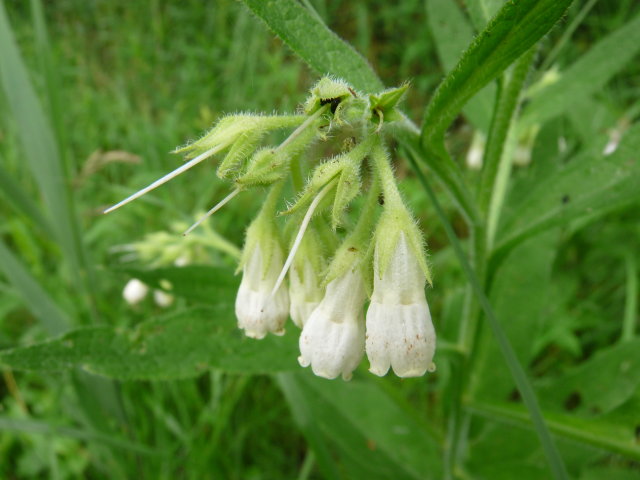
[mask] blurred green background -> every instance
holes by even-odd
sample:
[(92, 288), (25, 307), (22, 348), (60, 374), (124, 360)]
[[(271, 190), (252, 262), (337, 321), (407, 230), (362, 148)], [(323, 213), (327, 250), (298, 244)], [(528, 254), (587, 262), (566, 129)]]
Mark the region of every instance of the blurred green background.
[[(2, 1), (40, 104), (21, 104), (25, 117), (16, 114), (10, 97), (26, 83), (4, 69), (0, 111), (0, 248), (0, 347), (8, 348), (42, 340), (72, 327), (100, 324), (125, 328), (205, 301), (178, 295), (169, 307), (158, 306), (151, 295), (133, 307), (121, 295), (134, 270), (162, 266), (155, 249), (130, 261), (130, 246), (154, 232), (171, 231), (170, 245), (181, 242), (176, 223), (187, 224), (229, 191), (210, 165), (202, 165), (107, 217), (101, 211), (176, 167), (182, 159), (168, 152), (206, 131), (221, 114), (240, 111), (293, 111), (318, 78), (238, 2), (86, 0)], [(326, 447), (344, 478), (387, 478), (393, 471), (366, 464), (360, 449), (384, 456), (374, 441), (356, 446), (344, 432), (318, 427), (329, 440), (325, 445), (287, 404), (293, 397), (280, 378), (209, 371), (192, 380), (109, 382), (85, 373), (38, 374), (5, 369), (0, 384), (0, 478), (205, 478), (242, 479), (328, 478), (317, 453)], [(514, 340), (532, 344), (526, 363), (542, 392), (547, 380), (591, 359), (594, 353), (619, 341), (624, 317), (631, 326), (637, 317), (639, 224), (637, 200), (565, 228), (557, 228), (529, 242), (497, 274), (492, 300), (501, 315), (530, 314), (535, 330), (521, 329)], [(405, 111), (419, 123), (426, 103), (444, 74), (423, 1), (314, 1), (309, 1), (328, 26), (363, 53), (388, 87), (411, 81)], [(580, 151), (598, 151), (639, 116), (640, 64), (636, 55), (601, 88), (543, 126), (533, 146), (531, 164), (516, 170), (513, 176), (536, 186), (536, 174)], [(494, 426), (469, 418), (469, 439), (476, 449), (458, 478), (545, 478), (546, 470), (531, 428), (497, 422)], [(466, 283), (429, 202), (401, 157), (396, 160), (404, 191), (427, 236), (436, 280), (429, 299), (439, 335), (447, 342), (463, 307)], [(575, 2), (563, 22), (542, 42), (537, 65), (562, 70), (640, 11), (637, 0)], [(417, 381), (369, 378), (363, 365), (356, 375), (354, 396), (362, 377), (399, 403), (400, 407), (441, 439), (445, 428), (447, 364), (444, 360), (437, 376)], [(210, 240), (190, 250), (193, 262), (234, 269), (233, 249), (223, 247), (227, 241), (240, 247), (244, 230), (260, 205), (261, 197), (240, 196), (209, 222)], [(585, 448), (561, 444), (572, 474), (590, 478), (640, 478), (640, 465), (622, 452), (591, 445)], [(478, 397), (493, 387), (518, 401), (500, 356), (479, 355)], [(631, 427), (640, 443), (637, 382), (624, 397), (625, 410), (605, 434), (622, 439)], [(462, 115), (446, 140), (462, 166), (475, 130)], [(318, 424), (349, 422), (349, 409), (336, 413), (326, 406)], [(467, 236), (465, 225), (444, 194), (442, 199), (461, 240)], [(568, 416), (581, 404), (580, 399), (569, 395), (560, 400)], [(55, 170), (42, 165), (57, 160), (64, 179), (56, 184)], [(24, 150), (24, 124), (30, 139), (36, 154)], [(51, 128), (37, 120), (33, 113), (42, 112)], [(370, 423), (388, 413), (383, 410), (370, 416)], [(543, 78), (540, 70), (532, 75), (531, 84)], [(397, 478), (421, 478), (396, 471)], [(564, 36), (568, 24), (576, 27), (570, 36)], [(479, 406), (479, 417), (492, 416)], [(4, 41), (9, 31), (0, 23)]]

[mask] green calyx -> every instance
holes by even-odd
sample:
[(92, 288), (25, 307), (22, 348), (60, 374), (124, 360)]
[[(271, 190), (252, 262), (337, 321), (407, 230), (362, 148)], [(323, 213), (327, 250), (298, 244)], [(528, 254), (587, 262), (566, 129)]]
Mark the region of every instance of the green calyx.
[(335, 113), (337, 108), (343, 100), (352, 96), (357, 97), (358, 95), (353, 88), (348, 85), (345, 81), (329, 77), (323, 77), (311, 88), (309, 96), (304, 104), (303, 110), (308, 115), (312, 114), (323, 106), (328, 105), (330, 106), (331, 113)]
[(221, 151), (234, 144), (239, 140), (243, 143), (250, 139), (260, 138), (267, 132), (285, 128), (291, 128), (299, 125), (305, 120), (305, 116), (299, 115), (262, 115), (249, 113), (229, 115), (224, 117), (218, 121), (216, 125), (201, 138), (175, 150), (173, 153), (182, 153), (189, 159), (212, 150)]
[(380, 180), (384, 203), (384, 209), (376, 228), (374, 241), (379, 263), (379, 276), (383, 275), (395, 251), (400, 233), (404, 233), (411, 249), (415, 256), (428, 282), (432, 283), (430, 270), (426, 259), (424, 239), (415, 221), (403, 201), (397, 186), (388, 154), (382, 143), (378, 142), (373, 148), (372, 155), (374, 168)]
[(282, 243), (279, 230), (275, 220), (278, 202), (281, 196), (283, 186), (283, 182), (273, 184), (260, 211), (257, 216), (248, 227), (245, 238), (245, 243), (242, 254), (238, 267), (240, 271), (249, 260), (255, 248), (259, 246), (261, 250), (263, 261), (263, 276), (267, 271), (277, 248), (282, 253)]
[(284, 214), (290, 214), (309, 206), (322, 189), (331, 184), (335, 186), (323, 200), (317, 210), (319, 211), (331, 205), (331, 225), (334, 230), (342, 223), (342, 218), (351, 201), (360, 193), (362, 186), (360, 171), (362, 162), (369, 153), (375, 141), (374, 137), (367, 137), (350, 150), (331, 159), (316, 167), (304, 190), (297, 200)]

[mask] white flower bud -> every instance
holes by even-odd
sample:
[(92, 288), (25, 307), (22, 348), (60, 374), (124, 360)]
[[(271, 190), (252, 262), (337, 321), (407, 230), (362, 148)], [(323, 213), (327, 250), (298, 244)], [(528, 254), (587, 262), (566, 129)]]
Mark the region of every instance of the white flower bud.
[[(275, 293), (271, 294), (283, 265), (283, 257), (281, 249), (275, 246), (271, 249), (272, 253), (271, 258), (264, 258), (260, 244), (256, 244), (251, 252), (245, 265), (242, 279), (236, 299), (235, 310), (239, 328), (245, 330), (245, 334), (250, 337), (259, 339), (264, 338), (268, 331), (278, 335), (284, 334), (284, 324), (288, 317), (289, 307), (289, 298), (286, 286), (281, 285)], [(265, 261), (270, 262), (265, 266)]]
[(362, 274), (358, 271), (352, 270), (328, 283), (325, 296), (306, 322), (300, 337), (299, 344), (301, 354), (298, 360), (301, 366), (306, 367), (310, 365), (315, 375), (334, 380), (341, 373), (344, 380), (350, 380), (353, 371), (358, 365), (364, 352), (364, 331), (363, 306), (366, 296)]
[(290, 283), (289, 291), (290, 301), (290, 316), (295, 325), (302, 328), (314, 310), (323, 298), (324, 290), (319, 286), (318, 275), (309, 259), (305, 259), (299, 263), (303, 263), (303, 271), (299, 272), (298, 266), (295, 261), (289, 273)]
[(123, 297), (127, 303), (131, 305), (135, 305), (141, 302), (146, 296), (150, 288), (144, 283), (138, 279), (135, 278), (128, 281), (123, 290)]
[(153, 291), (154, 302), (161, 308), (166, 308), (172, 305), (174, 301), (174, 296), (170, 294), (165, 292), (165, 291), (157, 289)]
[(390, 366), (398, 377), (413, 377), (423, 375), (427, 370), (432, 371), (435, 367), (432, 362), (435, 351), (436, 337), (424, 291), (426, 279), (415, 255), (411, 250), (403, 231), (399, 237), (389, 262), (381, 276), (377, 249), (374, 261), (374, 290), (366, 317), (366, 350), (370, 365), (370, 372), (380, 376), (386, 375)]

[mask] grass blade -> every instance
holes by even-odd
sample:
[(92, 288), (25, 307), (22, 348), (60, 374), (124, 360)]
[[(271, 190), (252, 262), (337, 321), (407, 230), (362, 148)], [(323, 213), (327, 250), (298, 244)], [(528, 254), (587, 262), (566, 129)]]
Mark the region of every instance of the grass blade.
[(9, 204), (15, 209), (31, 219), (38, 228), (47, 235), (54, 234), (53, 228), (47, 219), (43, 216), (41, 211), (34, 201), (25, 194), (23, 189), (0, 164), (0, 190)]
[(56, 220), (52, 223), (59, 244), (71, 265), (77, 284), (84, 290), (91, 282), (84, 283), (83, 275), (86, 271), (83, 255), (84, 248), (79, 238), (78, 229), (58, 145), (53, 130), (34, 89), (16, 43), (5, 11), (4, 4), (0, 3), (0, 80), (11, 112), (15, 121), (18, 134), (28, 165), (37, 184), (49, 214), (48, 218)]
[(38, 283), (4, 243), (0, 240), (0, 269), (9, 281), (19, 293), (22, 297), (25, 303), (46, 329), (52, 335), (59, 334), (66, 330), (69, 322), (66, 316), (43, 288)]
[(568, 477), (565, 466), (546, 425), (539, 406), (537, 398), (522, 366), (518, 360), (503, 329), (495, 315), (492, 307), (489, 302), (471, 265), (467, 259), (452, 227), (434, 192), (413, 157), (409, 156), (411, 164), (434, 207), (440, 219), (456, 255), (475, 294), (484, 312), (488, 322), (518, 389), (531, 417), (532, 422), (543, 448), (553, 475), (558, 480), (567, 480)]
[(621, 27), (601, 40), (566, 70), (555, 83), (536, 91), (522, 116), (522, 128), (546, 121), (571, 108), (574, 104), (587, 96), (600, 91), (612, 77), (631, 62), (634, 57), (640, 52), (640, 13)]

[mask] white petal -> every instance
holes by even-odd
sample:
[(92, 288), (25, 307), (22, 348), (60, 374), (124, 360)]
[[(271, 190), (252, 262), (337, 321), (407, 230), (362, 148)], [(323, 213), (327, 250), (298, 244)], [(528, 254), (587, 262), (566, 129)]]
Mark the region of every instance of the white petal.
[(303, 366), (311, 366), (314, 374), (331, 379), (336, 378), (340, 373), (345, 380), (351, 379), (353, 370), (358, 366), (364, 352), (364, 325), (362, 311), (365, 295), (363, 280), (359, 272), (349, 272), (344, 276), (329, 283), (324, 299), (313, 312), (306, 323), (301, 334), (299, 342), (301, 354), (298, 362)]
[(272, 256), (269, 267), (265, 274), (263, 267), (263, 258), (260, 246), (256, 246), (245, 267), (242, 279), (236, 299), (235, 310), (239, 328), (245, 330), (245, 334), (250, 337), (261, 339), (269, 332), (279, 335), (284, 334), (284, 325), (288, 316), (289, 306), (289, 296), (286, 288), (282, 285), (272, 296), (271, 292), (282, 264), (282, 254), (276, 251)]
[(430, 369), (435, 351), (436, 337), (427, 303), (426, 301), (407, 305), (394, 305), (371, 302), (366, 317), (366, 350), (370, 363), (370, 371), (375, 374), (381, 376), (386, 374), (390, 366), (399, 377), (410, 377), (421, 376)]
[(435, 351), (436, 337), (424, 291), (425, 277), (403, 233), (401, 233), (391, 259), (381, 278), (379, 274), (378, 255), (374, 259), (374, 289), (371, 302), (366, 317), (366, 351), (370, 364), (370, 372), (380, 376), (385, 375), (391, 366), (397, 376), (404, 377), (421, 376), (432, 367), (432, 362)]
[(371, 301), (377, 301), (381, 303), (400, 304), (409, 304), (424, 300), (424, 288), (426, 279), (415, 255), (411, 250), (404, 234), (400, 233), (395, 250), (381, 278), (379, 274), (378, 254), (374, 259), (374, 289)]
[(290, 300), (290, 316), (293, 321), (298, 327), (302, 328), (315, 308), (318, 306), (324, 295), (324, 290), (320, 287), (318, 277), (310, 261), (304, 261), (304, 270), (302, 278), (295, 264), (291, 269), (289, 274), (290, 282), (289, 292)]

